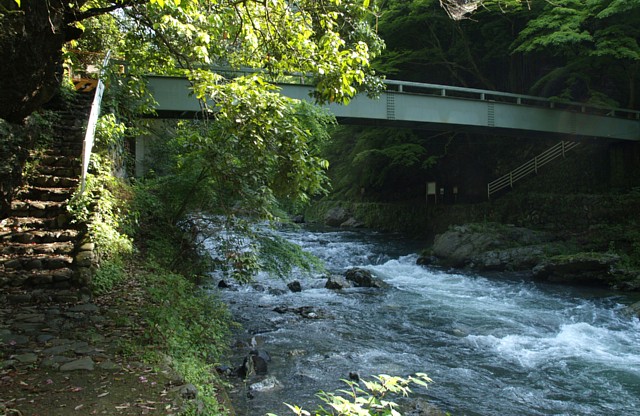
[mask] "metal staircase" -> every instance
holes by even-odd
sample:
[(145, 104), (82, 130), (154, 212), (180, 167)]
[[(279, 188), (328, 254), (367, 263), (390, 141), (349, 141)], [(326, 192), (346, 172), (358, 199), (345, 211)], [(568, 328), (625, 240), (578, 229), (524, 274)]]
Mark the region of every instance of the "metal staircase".
[(565, 157), (565, 153), (579, 145), (579, 142), (569, 141), (562, 141), (503, 176), (491, 182), (487, 186), (487, 195), (490, 200), (492, 195), (506, 188), (513, 188), (514, 183), (524, 178), (533, 173), (537, 173), (539, 168), (560, 157)]

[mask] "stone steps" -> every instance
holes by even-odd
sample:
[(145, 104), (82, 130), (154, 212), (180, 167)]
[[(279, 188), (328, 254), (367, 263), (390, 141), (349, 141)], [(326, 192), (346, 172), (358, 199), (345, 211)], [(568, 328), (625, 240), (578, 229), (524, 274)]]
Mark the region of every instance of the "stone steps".
[(10, 270), (51, 270), (69, 267), (73, 262), (73, 257), (68, 255), (62, 255), (32, 254), (34, 255), (12, 256), (3, 255), (0, 262), (5, 271)]
[(17, 233), (33, 230), (51, 230), (60, 229), (68, 225), (69, 221), (68, 217), (47, 217), (43, 218), (29, 217), (20, 217), (14, 216), (3, 220), (1, 229), (7, 229)]
[(19, 198), (27, 200), (43, 200), (60, 202), (67, 201), (72, 195), (75, 190), (71, 188), (37, 187), (38, 186), (26, 186), (16, 193), (16, 198)]
[(81, 170), (80, 166), (68, 166), (70, 167), (62, 166), (54, 166), (42, 165), (37, 167), (38, 172), (44, 175), (65, 178), (75, 178), (81, 174)]
[(36, 290), (54, 291), (86, 287), (90, 280), (90, 273), (87, 268), (92, 266), (94, 259), (91, 244), (83, 243), (83, 225), (72, 224), (72, 218), (67, 208), (68, 202), (79, 185), (81, 170), (81, 154), (86, 122), (93, 95), (79, 94), (77, 100), (57, 110), (58, 117), (53, 126), (54, 137), (49, 148), (31, 156), (34, 167), (21, 189), (17, 190), (10, 207), (9, 217), (0, 221), (0, 289), (30, 291)]
[(37, 243), (12, 243), (4, 244), (0, 249), (0, 255), (18, 255), (22, 256), (31, 255), (40, 255), (44, 254), (51, 255), (71, 255), (75, 249), (75, 245), (73, 241), (65, 241), (61, 242)]
[(66, 187), (73, 188), (77, 187), (80, 181), (79, 179), (75, 178), (64, 177), (49, 175), (41, 174), (43, 175), (36, 176), (31, 182), (33, 185), (43, 187)]
[(80, 160), (78, 157), (74, 157), (58, 155), (45, 154), (45, 155), (39, 157), (39, 161), (41, 165), (49, 167), (74, 167), (80, 165)]
[(68, 267), (65, 267), (53, 270), (40, 269), (22, 270), (6, 270), (0, 274), (0, 286), (23, 287), (29, 286), (36, 287), (67, 288), (71, 287), (74, 279), (74, 273), (72, 269)]
[(42, 218), (55, 216), (67, 213), (67, 205), (65, 201), (50, 201), (38, 200), (34, 201), (28, 200), (23, 201), (13, 201), (11, 204), (12, 215), (19, 217), (29, 217)]
[(0, 242), (8, 244), (10, 243), (25, 244), (42, 244), (53, 243), (72, 242), (76, 240), (80, 234), (78, 230), (67, 229), (55, 230), (32, 230), (20, 232), (0, 232)]

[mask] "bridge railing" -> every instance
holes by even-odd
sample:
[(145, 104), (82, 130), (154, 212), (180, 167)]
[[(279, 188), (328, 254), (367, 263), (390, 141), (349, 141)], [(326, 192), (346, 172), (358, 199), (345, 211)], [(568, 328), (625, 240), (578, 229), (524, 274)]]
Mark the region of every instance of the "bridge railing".
[(640, 111), (627, 109), (586, 104), (577, 102), (567, 101), (534, 96), (471, 88), (424, 83), (389, 80), (384, 80), (388, 87), (388, 91), (394, 91), (400, 93), (409, 93), (476, 100), (509, 103), (519, 105), (525, 105), (555, 109), (564, 109), (584, 113), (609, 116), (619, 118), (640, 120)]

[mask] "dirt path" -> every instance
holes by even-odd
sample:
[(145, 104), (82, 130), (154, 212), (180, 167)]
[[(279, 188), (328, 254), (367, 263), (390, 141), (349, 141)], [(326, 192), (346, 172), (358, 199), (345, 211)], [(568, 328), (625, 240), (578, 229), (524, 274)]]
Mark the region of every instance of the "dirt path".
[(169, 368), (158, 370), (142, 363), (139, 352), (135, 353), (129, 341), (143, 337), (144, 323), (137, 314), (141, 300), (141, 290), (130, 284), (96, 301), (64, 304), (13, 304), (7, 301), (7, 296), (0, 294), (0, 379), (0, 415), (42, 416), (91, 415), (166, 415), (178, 413), (182, 402), (192, 394), (191, 385), (185, 385)]

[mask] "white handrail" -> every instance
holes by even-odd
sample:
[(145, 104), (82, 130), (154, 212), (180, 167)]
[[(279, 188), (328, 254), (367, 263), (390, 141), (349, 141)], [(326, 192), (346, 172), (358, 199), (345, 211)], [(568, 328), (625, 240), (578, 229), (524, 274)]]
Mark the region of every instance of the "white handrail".
[(508, 187), (513, 187), (514, 183), (524, 178), (533, 172), (537, 173), (538, 169), (543, 166), (561, 156), (565, 157), (565, 152), (579, 145), (579, 142), (565, 141), (561, 141), (532, 159), (511, 171), (507, 174), (491, 182), (487, 186), (489, 200), (492, 194)]
[(101, 70), (98, 78), (98, 82), (91, 108), (82, 150), (82, 168), (80, 193), (83, 194), (86, 184), (86, 179), (92, 148), (94, 143), (96, 126), (100, 112), (102, 98), (104, 90), (104, 85), (102, 78), (104, 71), (108, 64), (111, 52), (109, 49), (103, 61)]

